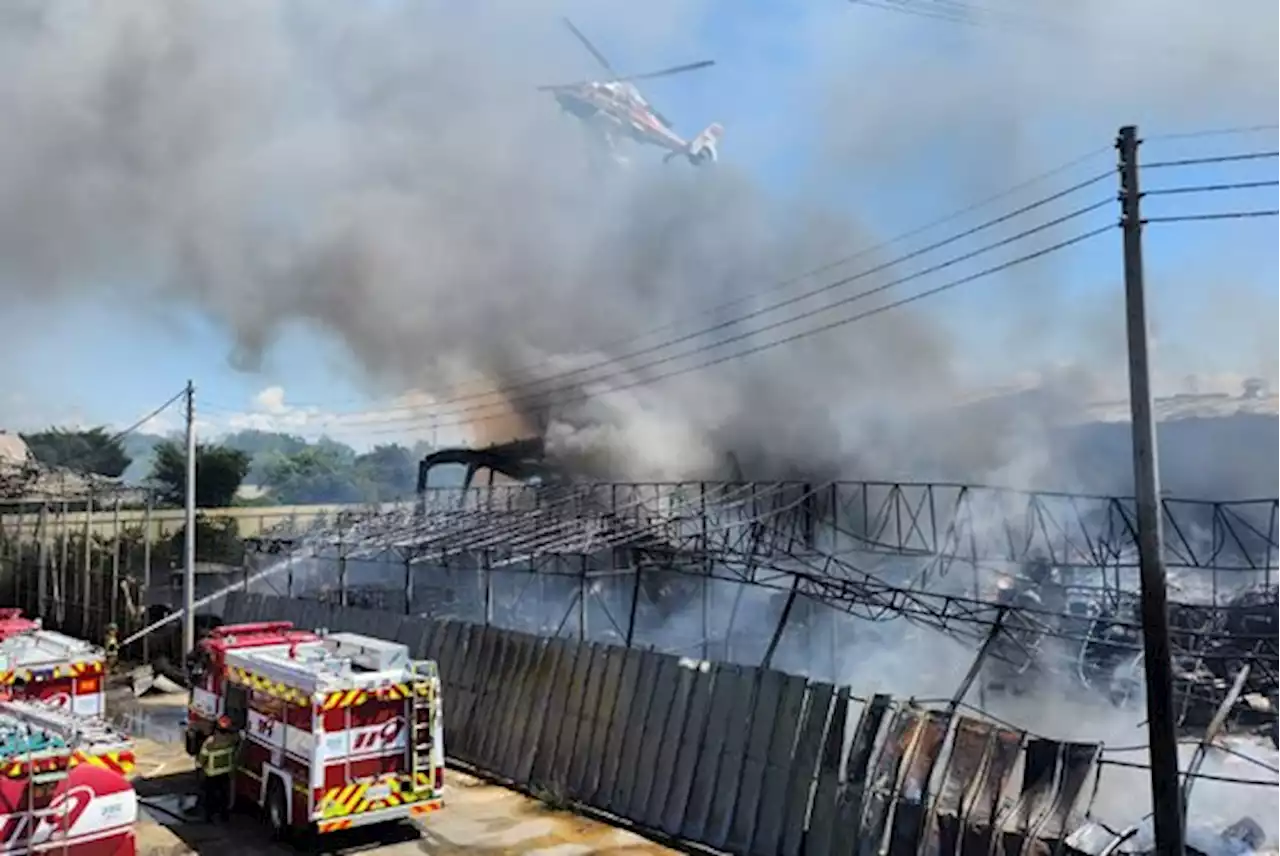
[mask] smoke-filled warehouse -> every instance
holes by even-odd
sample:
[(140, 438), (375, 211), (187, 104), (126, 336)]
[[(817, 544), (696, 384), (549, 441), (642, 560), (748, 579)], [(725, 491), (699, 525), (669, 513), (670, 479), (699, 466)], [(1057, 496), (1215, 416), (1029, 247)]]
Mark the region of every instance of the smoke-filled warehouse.
[[(0, 350), (13, 370), (0, 387), (18, 568), (39, 562), (34, 606), (60, 621), (78, 591), (90, 627), (91, 529), (108, 509), (172, 539), (172, 580), (115, 576), (96, 591), (174, 626), (197, 535), (154, 527), (153, 500), (236, 547), (199, 618), (304, 601), (410, 620), (667, 656), (663, 669), (735, 675), (795, 691), (795, 711), (811, 712), (816, 684), (854, 720), (843, 746), (828, 726), (806, 750), (828, 778), (788, 812), (813, 823), (820, 790), (887, 852), (949, 851), (924, 806), (954, 802), (957, 829), (1019, 824), (1028, 852), (1153, 852), (1147, 672), (1155, 584), (1167, 586), (1172, 710), (1166, 757), (1188, 752), (1180, 801), (1198, 853), (1261, 852), (1275, 846), (1279, 264), (1275, 253), (1276, 4), (1246, 0), (1228, 10), (1192, 1), (842, 0), (749, 7), (726, 1), (7, 0), (0, 9)], [(146, 431), (155, 441), (70, 499), (48, 475), (86, 469), (72, 442), (120, 445)], [(1052, 789), (1026, 787), (1015, 805), (945, 785), (967, 763), (974, 783), (1051, 768)], [(85, 583), (67, 583), (69, 545), (48, 532), (83, 510)], [(764, 770), (782, 739), (756, 719), (744, 755)], [(246, 506), (291, 505), (289, 523), (252, 528)], [(232, 449), (236, 432), (275, 436), (273, 447)], [(734, 852), (765, 852), (762, 820)], [(1149, 397), (1156, 453), (1144, 458)]]

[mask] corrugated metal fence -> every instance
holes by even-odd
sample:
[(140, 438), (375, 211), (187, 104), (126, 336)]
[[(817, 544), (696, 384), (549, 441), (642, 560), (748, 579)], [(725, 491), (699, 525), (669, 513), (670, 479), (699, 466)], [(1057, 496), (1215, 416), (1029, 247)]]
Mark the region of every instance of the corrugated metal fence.
[(1100, 745), (1043, 741), (972, 718), (922, 708), (881, 695), (862, 702), (842, 688), (767, 669), (691, 661), (646, 651), (542, 637), (459, 622), (440, 622), (298, 600), (236, 593), (229, 598), (224, 618), (229, 622), (288, 619), (301, 626), (360, 632), (407, 643), (418, 656), (438, 660), (445, 688), (446, 747), (450, 756), (519, 785), (608, 812), (654, 833), (732, 853), (861, 856), (874, 853), (1053, 853), (1074, 824), (1077, 804), (1096, 774)]

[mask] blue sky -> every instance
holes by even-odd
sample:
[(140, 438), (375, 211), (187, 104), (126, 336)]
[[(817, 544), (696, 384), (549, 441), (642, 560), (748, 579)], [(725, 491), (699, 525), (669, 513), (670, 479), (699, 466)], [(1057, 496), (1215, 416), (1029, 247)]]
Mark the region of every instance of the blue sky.
[[(815, 28), (848, 27), (849, 55), (841, 60), (853, 94), (838, 102), (856, 125), (860, 91), (869, 98), (925, 61), (965, 64), (964, 27), (849, 6), (803, 22), (795, 4), (749, 4), (718, 0), (669, 48), (636, 56), (598, 40), (619, 68), (643, 69), (708, 57), (718, 60), (715, 68), (645, 85), (645, 92), (689, 136), (714, 119), (726, 126), (720, 157), (747, 172), (781, 199), (799, 192), (873, 222), (879, 240), (892, 237), (1094, 149), (1110, 145), (1120, 116), (1143, 123), (1144, 135), (1275, 120), (1271, 115), (1231, 115), (1214, 104), (1146, 122), (1146, 104), (1115, 104), (1090, 112), (1073, 102), (1056, 111), (1051, 103), (1019, 125), (1019, 163), (983, 162), (982, 148), (951, 135), (915, 142), (893, 169), (854, 161), (838, 172), (823, 171), (822, 185), (814, 187), (814, 164), (827, 158), (829, 106), (815, 101), (814, 76), (831, 72), (831, 52), (814, 59)], [(286, 402), (326, 411), (376, 408), (388, 391), (370, 392), (341, 345), (312, 330), (295, 325), (276, 341), (259, 372), (238, 371), (230, 366), (231, 337), (192, 307), (137, 307), (106, 298), (17, 310), (16, 335), (0, 346), (8, 365), (34, 354), (40, 370), (8, 376), (3, 412), (23, 429), (42, 422), (128, 423), (169, 396), (191, 376), (213, 431), (235, 424), (236, 412), (264, 409), (254, 401), (265, 389), (280, 387)], [(1151, 226), (1145, 244), (1149, 288), (1168, 373), (1275, 374), (1277, 301), (1276, 220)], [(1064, 310), (1088, 320), (1120, 293), (1120, 245), (1117, 233), (1069, 250), (1036, 268), (1054, 279), (1055, 299)], [(998, 278), (937, 299), (955, 329), (980, 331), (970, 337), (975, 363), (1000, 362), (1005, 344), (983, 337), (982, 325), (1002, 299)], [(1275, 179), (1276, 160), (1145, 173), (1145, 187)], [(1146, 143), (1142, 158), (1152, 160), (1276, 147), (1275, 132)], [(1147, 215), (1276, 207), (1276, 188), (1239, 193), (1147, 199)], [(1070, 361), (1080, 347), (1078, 322), (1069, 338), (1046, 334), (1030, 364)], [(1042, 186), (1048, 192), (1110, 167), (1115, 156), (1109, 151)], [(1114, 193), (1114, 182), (1106, 181), (1052, 210), (1057, 213)], [(960, 229), (1011, 207), (995, 204), (947, 228)], [(1079, 221), (1083, 227), (1105, 223), (1116, 212), (1109, 207)], [(1242, 324), (1263, 325), (1262, 348), (1255, 333), (1232, 334)], [(907, 249), (947, 234), (943, 227), (897, 249)], [(1008, 176), (993, 185), (988, 173)], [(578, 21), (592, 35), (591, 19)]]

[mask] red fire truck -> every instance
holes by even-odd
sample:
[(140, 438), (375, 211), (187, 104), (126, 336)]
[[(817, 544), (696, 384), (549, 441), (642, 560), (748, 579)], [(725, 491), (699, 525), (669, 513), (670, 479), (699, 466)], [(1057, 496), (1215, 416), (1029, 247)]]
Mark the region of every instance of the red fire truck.
[(187, 750), (193, 756), (220, 716), (227, 716), (242, 738), (233, 787), (236, 800), (260, 806), (278, 839), (292, 832), (325, 833), (424, 815), (442, 807), (444, 758), (439, 675), (434, 661), (413, 661), (407, 646), (357, 634), (302, 631), (285, 621), (221, 626), (200, 642), (187, 661), (193, 682), (188, 715)]
[(43, 702), (9, 700), (0, 703), (0, 856), (23, 856), (27, 854), (65, 854), (69, 856), (134, 856), (136, 848), (134, 825), (137, 814), (137, 797), (127, 777), (134, 767), (133, 749), (126, 737), (99, 719), (74, 715)]
[(42, 628), (40, 621), (24, 618), (19, 609), (0, 609), (0, 689), (15, 698), (40, 699), (77, 715), (94, 717), (103, 715), (105, 706), (105, 654), (102, 649), (70, 636)]

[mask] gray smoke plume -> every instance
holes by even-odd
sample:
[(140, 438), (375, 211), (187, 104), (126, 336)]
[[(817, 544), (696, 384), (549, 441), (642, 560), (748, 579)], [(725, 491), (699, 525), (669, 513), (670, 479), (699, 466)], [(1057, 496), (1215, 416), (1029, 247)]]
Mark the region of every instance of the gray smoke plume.
[[(1045, 118), (1098, 110), (1098, 140), (1135, 115), (1163, 120), (1275, 115), (1275, 76), (1274, 6), (1252, 1), (1228, 15), (1204, 7), (1137, 4), (1159, 25), (1116, 46), (1114, 9), (1081, 14), (1077, 37), (1032, 45), (998, 28), (973, 28), (951, 53), (888, 56), (874, 34), (923, 23), (880, 19), (838, 2), (787, 21), (743, 23), (708, 5), (530, 3), (321, 5), (252, 2), (13, 0), (0, 9), (0, 113), (12, 131), (0, 137), (0, 285), (13, 301), (77, 300), (91, 290), (199, 309), (224, 323), (236, 338), (233, 364), (252, 371), (284, 324), (303, 322), (340, 338), (379, 391), (419, 387), (441, 398), (518, 386), (532, 376), (622, 357), (663, 337), (631, 341), (654, 326), (676, 323), (666, 338), (765, 305), (763, 297), (710, 316), (697, 313), (889, 236), (821, 201), (846, 172), (887, 175), (942, 138), (951, 152), (930, 205), (940, 211), (1041, 168)], [(554, 450), (591, 460), (595, 471), (649, 478), (722, 473), (728, 451), (751, 476), (1006, 474), (1015, 481), (1044, 477), (1046, 432), (1091, 384), (1068, 384), (1011, 420), (986, 418), (923, 429), (937, 410), (973, 391), (948, 305), (925, 303), (763, 354), (652, 385), (623, 386), (791, 332), (792, 327), (660, 367), (643, 368), (663, 351), (548, 384), (559, 407), (520, 391), (465, 402), (473, 436), (485, 442), (545, 430)], [(658, 151), (636, 150), (625, 168), (602, 156), (591, 135), (531, 85), (583, 78), (595, 68), (557, 24), (571, 13), (627, 68), (691, 58), (700, 26), (722, 26), (748, 44), (786, 42), (800, 51), (796, 73), (776, 90), (801, 117), (792, 129), (763, 127), (771, 105), (762, 102), (728, 132), (715, 170), (661, 164)], [(798, 134), (819, 141), (823, 159), (796, 166), (796, 192), (766, 191), (734, 164), (733, 151), (795, 146)], [(1048, 297), (1025, 298), (1029, 284), (1054, 284), (1051, 263), (1011, 273), (985, 295), (1018, 331)], [(1085, 312), (1052, 313), (1052, 324), (1077, 329), (1080, 374), (1095, 376), (1094, 355), (1119, 336), (1118, 315), (1100, 332)], [(1192, 94), (1213, 99), (1205, 111), (1187, 105)], [(724, 62), (712, 73), (750, 76)]]

